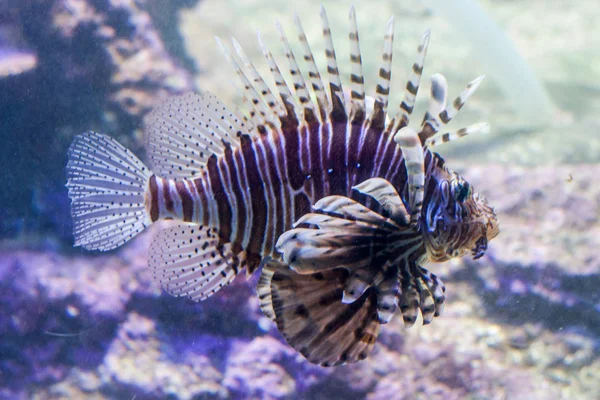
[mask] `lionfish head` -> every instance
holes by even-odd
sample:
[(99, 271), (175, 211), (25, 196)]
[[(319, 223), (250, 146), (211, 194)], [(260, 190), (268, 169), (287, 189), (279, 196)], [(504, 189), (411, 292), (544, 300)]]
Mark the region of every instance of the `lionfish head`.
[(485, 197), (475, 192), (470, 184), (455, 172), (444, 170), (438, 173), (436, 179), (436, 186), (424, 213), (423, 228), (429, 261), (442, 262), (455, 257), (460, 257), (471, 251), (474, 260), (484, 256), (489, 241), (498, 235), (499, 231), (498, 221), (495, 213)]

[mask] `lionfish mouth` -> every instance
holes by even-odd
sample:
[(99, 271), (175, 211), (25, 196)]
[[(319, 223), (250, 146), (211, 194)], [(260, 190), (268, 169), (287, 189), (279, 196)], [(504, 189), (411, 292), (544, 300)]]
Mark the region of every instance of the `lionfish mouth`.
[(488, 203), (486, 198), (477, 194), (475, 200), (479, 213), (481, 213), (480, 222), (484, 224), (482, 227), (483, 233), (475, 242), (474, 246), (471, 250), (474, 261), (480, 258), (487, 252), (488, 242), (497, 236), (499, 232), (498, 220), (493, 208)]
[(472, 250), (472, 255), (474, 260), (476, 260), (482, 257), (485, 253), (487, 249), (488, 241), (487, 237), (486, 236), (482, 236), (476, 241), (475, 246)]

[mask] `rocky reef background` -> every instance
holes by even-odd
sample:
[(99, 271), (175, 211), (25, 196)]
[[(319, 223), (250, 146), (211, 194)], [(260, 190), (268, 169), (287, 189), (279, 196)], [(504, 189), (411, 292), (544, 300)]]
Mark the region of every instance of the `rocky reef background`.
[[(305, 1), (292, 8), (284, 1), (36, 0), (0, 0), (0, 159), (4, 185), (0, 205), (0, 398), (239, 399), (595, 399), (600, 397), (600, 223), (600, 155), (600, 76), (597, 22), (600, 12), (598, 2), (492, 1), (479, 2), (531, 66), (548, 91), (554, 106), (550, 120), (528, 125), (506, 101), (501, 83), (493, 76), (471, 100), (455, 126), (480, 120), (492, 122), (492, 133), (440, 148), (450, 167), (459, 171), (496, 206), (502, 229), (481, 261), (464, 259), (430, 267), (447, 282), (447, 311), (430, 325), (405, 329), (397, 318), (383, 328), (373, 354), (363, 363), (329, 369), (313, 366), (287, 346), (273, 325), (260, 313), (254, 291), (255, 281), (239, 277), (218, 295), (198, 304), (169, 297), (153, 282), (145, 260), (156, 226), (117, 252), (95, 255), (72, 248), (64, 172), (67, 146), (75, 134), (90, 129), (109, 133), (143, 156), (143, 117), (167, 95), (194, 90), (212, 90), (229, 103), (234, 102), (233, 73), (217, 52), (213, 37), (235, 35), (257, 66), (265, 71), (253, 32), (259, 27), (272, 50), (281, 55), (273, 21), (280, 18), (291, 39), (293, 11), (301, 16), (315, 54), (322, 51), (317, 1)], [(392, 14), (396, 16), (395, 86), (404, 80), (423, 29), (433, 29), (425, 75), (438, 71), (447, 75), (452, 95), (483, 70), (477, 60), (488, 55), (474, 53), (460, 28), (427, 2), (356, 2), (367, 81), (373, 84), (385, 21)], [(326, 2), (339, 58), (345, 58), (348, 2)]]
[[(64, 170), (67, 148), (73, 136), (86, 130), (95, 130), (113, 134), (124, 144), (140, 151), (142, 117), (168, 95), (184, 93), (195, 89), (193, 81), (194, 64), (181, 52), (176, 29), (176, 14), (178, 9), (196, 2), (178, 1), (164, 8), (161, 1), (110, 0), (0, 0), (0, 129), (5, 144), (0, 148), (0, 171), (10, 171), (5, 181), (10, 190), (4, 190), (0, 199), (0, 238), (36, 237), (44, 245), (46, 233), (67, 241), (70, 229)], [(164, 37), (172, 44), (166, 47)]]

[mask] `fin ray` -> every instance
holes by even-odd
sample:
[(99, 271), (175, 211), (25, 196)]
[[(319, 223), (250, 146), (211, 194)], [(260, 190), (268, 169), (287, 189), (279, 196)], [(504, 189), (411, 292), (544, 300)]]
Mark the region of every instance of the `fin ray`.
[(455, 131), (442, 133), (440, 132), (428, 138), (425, 142), (425, 146), (429, 147), (433, 147), (441, 144), (450, 142), (465, 136), (470, 135), (477, 133), (485, 133), (489, 132), (489, 123), (475, 123), (471, 125), (464, 128), (459, 129)]
[[(235, 38), (231, 38), (235, 50), (249, 72), (249, 77), (256, 87), (255, 92), (259, 92), (263, 96), (264, 100), (271, 111), (269, 121), (274, 124), (278, 128), (280, 128), (280, 117), (285, 114), (283, 107), (275, 97), (266, 83), (253, 64), (248, 58), (240, 45)], [(257, 97), (258, 93), (256, 93)]]
[(423, 148), (418, 135), (411, 127), (405, 126), (394, 136), (394, 140), (398, 143), (401, 148), (407, 172), (407, 179), (409, 196), (410, 218), (412, 223), (416, 222), (420, 215), (424, 196), (424, 185), (425, 181), (424, 162)]
[(375, 102), (371, 118), (371, 126), (372, 126), (379, 130), (383, 130), (385, 126), (386, 120), (388, 101), (390, 91), (391, 79), (391, 68), (393, 52), (394, 24), (394, 19), (392, 16), (387, 25), (384, 40), (384, 46), (382, 56), (382, 61), (379, 69), (376, 90)]
[(296, 110), (297, 110), (298, 106), (295, 101), (290, 89), (282, 75), (280, 70), (272, 54), (265, 44), (259, 31), (257, 33), (257, 37), (263, 53), (271, 72), (281, 99), (285, 108), (287, 113), (285, 119), (281, 121), (283, 126), (285, 122), (295, 125), (299, 123)]
[(75, 246), (81, 246), (88, 250), (111, 250), (124, 244), (152, 223), (145, 207), (145, 193), (151, 173), (136, 156), (113, 139), (105, 135), (92, 132), (87, 132), (75, 137), (68, 151), (67, 178), (67, 185), (71, 206), (71, 212), (74, 226)]
[(477, 89), (485, 77), (482, 75), (468, 83), (466, 87), (452, 103), (452, 107), (447, 107), (437, 115), (431, 115), (429, 119), (426, 120), (422, 126), (419, 135), (422, 143), (425, 143), (427, 139), (437, 133), (442, 125), (448, 124), (457, 114), (467, 101)]
[(362, 58), (359, 43), (359, 37), (355, 10), (352, 4), (349, 15), (350, 25), (349, 41), (350, 40), (351, 82), (351, 95), (350, 102), (351, 106), (350, 113), (350, 119), (352, 124), (361, 124), (365, 120), (366, 114), (364, 79), (362, 64)]
[(154, 278), (166, 291), (175, 296), (186, 296), (195, 301), (201, 301), (209, 297), (231, 282), (238, 272), (240, 267), (232, 252), (230, 243), (221, 244), (215, 228), (204, 228), (198, 225), (180, 224), (176, 226), (160, 231), (155, 238), (150, 248), (149, 265), (153, 271)]
[(290, 46), (282, 26), (278, 20), (276, 25), (283, 45), (285, 54), (288, 60), (290, 72), (297, 97), (301, 107), (302, 107), (302, 114), (305, 122), (310, 123), (317, 120), (315, 109), (309, 94), (306, 83), (300, 70)]
[(364, 181), (352, 188), (360, 193), (370, 197), (377, 201), (392, 218), (400, 225), (408, 225), (409, 219), (409, 214), (396, 190), (390, 182), (382, 178), (372, 178)]
[(443, 75), (438, 73), (431, 76), (431, 85), (430, 90), (429, 105), (428, 110), (425, 114), (423, 124), (427, 121), (438, 115), (446, 108), (447, 96), (447, 80)]
[(239, 137), (246, 132), (245, 124), (240, 117), (230, 110), (215, 96), (207, 91), (201, 95), (193, 93), (169, 98), (158, 107), (151, 112), (148, 118), (148, 133), (146, 147), (155, 172), (160, 176), (173, 179), (192, 178), (202, 171), (209, 158), (214, 155), (218, 156), (222, 155), (226, 146), (237, 146), (239, 142)]
[(327, 112), (329, 108), (329, 102), (326, 94), (324, 90), (324, 85), (319, 71), (316, 65), (315, 60), (299, 17), (296, 13), (294, 16), (294, 20), (298, 33), (298, 39), (303, 51), (303, 56), (309, 69), (308, 73), (317, 102), (321, 121), (327, 121)]
[(418, 48), (416, 61), (414, 63), (406, 85), (406, 87), (403, 99), (400, 104), (400, 113), (398, 117), (396, 117), (397, 121), (393, 131), (396, 132), (409, 124), (411, 115), (414, 108), (419, 87), (430, 38), (430, 32), (428, 29), (424, 34)]
[(325, 42), (325, 50), (329, 80), (330, 94), (332, 107), (330, 114), (332, 121), (341, 122), (345, 122), (347, 118), (344, 95), (341, 81), (331, 34), (330, 24), (324, 7), (321, 4), (320, 15), (322, 22), (323, 34)]
[(342, 303), (342, 292), (348, 273), (343, 268), (310, 275), (300, 275), (286, 268), (279, 268), (274, 273), (271, 280), (272, 304), (277, 325), (287, 342), (311, 362), (325, 366), (332, 366), (359, 361), (367, 357), (373, 347), (379, 332), (376, 307), (376, 298), (373, 292), (369, 292), (351, 304)]

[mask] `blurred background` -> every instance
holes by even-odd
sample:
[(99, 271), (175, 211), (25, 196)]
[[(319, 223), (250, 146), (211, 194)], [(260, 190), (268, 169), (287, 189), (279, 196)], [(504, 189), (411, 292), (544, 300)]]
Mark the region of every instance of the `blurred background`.
[[(0, 0), (0, 170), (4, 185), (0, 201), (0, 398), (139, 398), (397, 399), (594, 399), (600, 397), (600, 249), (600, 54), (599, 1), (487, 0), (302, 1), (295, 4), (281, 0)], [(325, 66), (319, 12), (321, 2), (327, 8), (342, 77), (348, 81), (348, 9), (354, 3), (357, 14), (367, 90), (374, 91), (386, 21), (395, 16), (395, 46), (390, 111), (398, 106), (421, 36), (428, 27), (432, 33), (416, 115), (425, 112), (429, 76), (438, 71), (448, 78), (451, 99), (471, 80), (484, 73), (487, 78), (452, 124), (455, 129), (481, 120), (490, 122), (490, 132), (436, 148), (497, 210), (502, 231), (482, 260), (463, 259), (429, 267), (447, 283), (446, 313), (429, 325), (405, 329), (398, 318), (383, 328), (373, 354), (363, 363), (331, 369), (312, 366), (287, 346), (271, 322), (261, 315), (252, 282), (241, 279), (200, 305), (162, 294), (145, 264), (154, 229), (119, 250), (101, 255), (73, 248), (65, 172), (66, 151), (74, 135), (90, 129), (111, 135), (144, 159), (144, 116), (167, 96), (194, 91), (212, 91), (228, 104), (239, 104), (234, 84), (237, 77), (217, 48), (214, 38), (235, 36), (257, 68), (271, 81), (256, 38), (258, 28), (279, 63), (286, 65), (274, 22), (280, 20), (294, 49), (298, 49), (292, 14), (299, 14), (320, 69)]]

